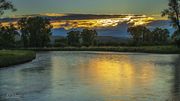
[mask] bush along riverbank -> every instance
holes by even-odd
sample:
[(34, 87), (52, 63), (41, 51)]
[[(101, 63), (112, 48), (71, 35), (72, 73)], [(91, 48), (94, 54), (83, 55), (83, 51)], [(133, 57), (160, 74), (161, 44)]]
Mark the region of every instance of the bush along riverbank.
[(36, 58), (36, 53), (32, 51), (17, 50), (0, 50), (0, 68), (5, 67), (6, 67), (19, 64), (31, 61)]
[(127, 47), (62, 47), (56, 48), (58, 47), (54, 48), (32, 48), (20, 49), (23, 50), (40, 51), (100, 51), (115, 52), (131, 52), (146, 53), (150, 53), (165, 54), (180, 54), (180, 48), (178, 48), (175, 46), (143, 46), (135, 47), (131, 47), (125, 46)]

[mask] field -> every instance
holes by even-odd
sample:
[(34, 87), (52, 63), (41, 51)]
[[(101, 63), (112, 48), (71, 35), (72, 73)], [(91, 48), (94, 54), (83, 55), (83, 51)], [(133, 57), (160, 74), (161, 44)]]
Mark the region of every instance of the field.
[[(174, 46), (142, 46), (138, 47), (67, 47), (51, 48), (28, 48), (28, 50), (39, 51), (103, 51), (118, 52), (134, 52), (147, 53), (151, 53), (166, 54), (180, 54), (180, 48), (178, 48)], [(24, 50), (23, 48), (22, 50)], [(25, 50), (27, 50), (26, 48)]]
[(33, 60), (36, 56), (35, 52), (31, 51), (25, 51), (11, 50), (0, 50), (0, 67), (5, 67), (9, 66), (23, 63)]

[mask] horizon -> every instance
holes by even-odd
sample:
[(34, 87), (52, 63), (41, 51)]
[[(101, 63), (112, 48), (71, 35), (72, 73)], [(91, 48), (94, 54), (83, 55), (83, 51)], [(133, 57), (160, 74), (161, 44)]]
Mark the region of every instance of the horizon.
[[(5, 25), (10, 25), (12, 22), (12, 24), (17, 25), (17, 22), (19, 18), (26, 17), (42, 16), (47, 17), (50, 19), (51, 19), (51, 23), (53, 26), (53, 28), (63, 28), (67, 30), (69, 29), (76, 28), (102, 28), (115, 27), (122, 23), (126, 22), (126, 23), (131, 25), (131, 24), (135, 26), (140, 25), (145, 25), (157, 20), (162, 20), (162, 18), (156, 16), (138, 15), (129, 14), (113, 15), (91, 14), (66, 14), (50, 13), (47, 13), (43, 14), (37, 14), (25, 15), (17, 16), (11, 19), (1, 19), (2, 24)], [(163, 21), (165, 19), (164, 17)]]
[[(157, 28), (155, 27), (165, 28), (169, 30), (171, 34), (172, 34), (174, 30), (170, 25), (169, 21), (167, 20), (157, 19), (157, 18), (144, 15), (101, 15), (83, 14), (61, 14), (49, 13), (45, 13), (47, 14), (42, 14), (30, 15), (29, 17), (35, 16), (48, 17), (50, 20), (52, 27), (53, 25), (52, 34), (54, 36), (66, 36), (67, 32), (72, 30), (75, 29), (79, 30), (85, 28), (96, 29), (98, 32), (100, 36), (107, 36), (124, 37), (128, 37), (129, 35), (127, 31), (128, 26), (131, 26), (144, 25), (149, 28), (152, 29)], [(11, 19), (4, 19), (5, 22), (2, 23), (2, 25), (10, 25), (10, 23), (15, 24), (13, 25), (17, 26), (17, 22), (20, 17), (19, 18)]]

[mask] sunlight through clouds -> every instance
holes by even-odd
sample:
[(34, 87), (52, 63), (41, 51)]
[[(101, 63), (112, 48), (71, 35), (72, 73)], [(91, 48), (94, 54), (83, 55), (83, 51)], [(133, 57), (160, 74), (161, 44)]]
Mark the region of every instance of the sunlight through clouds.
[[(78, 18), (77, 20), (76, 15), (73, 20), (73, 18), (70, 18), (69, 19), (70, 15), (66, 14), (65, 14), (47, 13), (45, 14), (40, 14), (40, 16), (46, 16), (51, 18), (51, 24), (52, 24), (53, 28), (63, 28), (67, 30), (77, 28), (97, 28), (102, 28), (115, 27), (124, 22), (128, 23), (127, 24), (135, 26), (140, 25), (145, 25), (155, 20), (155, 18), (146, 16), (147, 15), (121, 15), (117, 16), (117, 15), (113, 17), (108, 16), (104, 17), (98, 17), (103, 15), (92, 15), (86, 16), (88, 15), (82, 15), (88, 17), (86, 18)], [(8, 25), (12, 23), (12, 24), (16, 25), (17, 23), (17, 21), (13, 21), (15, 22), (5, 22), (1, 23), (4, 25)], [(61, 19), (61, 17), (69, 18), (68, 19)], [(71, 16), (75, 16), (73, 15), (71, 15)], [(93, 16), (92, 18), (90, 17)], [(31, 15), (30, 17), (32, 17)], [(54, 17), (52, 18), (50, 17)]]

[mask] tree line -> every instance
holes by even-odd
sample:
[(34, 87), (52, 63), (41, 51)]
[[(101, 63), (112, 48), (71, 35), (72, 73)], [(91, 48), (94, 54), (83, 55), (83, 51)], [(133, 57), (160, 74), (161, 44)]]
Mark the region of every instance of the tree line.
[(28, 18), (23, 18), (18, 21), (18, 27), (21, 33), (21, 37), (23, 46), (26, 47), (43, 47), (47, 46), (50, 41), (50, 36), (52, 35), (51, 28), (52, 30), (52, 25), (50, 24), (50, 20), (46, 18), (40, 17), (32, 17)]
[[(49, 43), (51, 42), (52, 29), (52, 25), (50, 24), (50, 20), (44, 17), (25, 17), (27, 18), (22, 18), (18, 21), (17, 26), (19, 27), (15, 27), (15, 26), (11, 24), (10, 26), (0, 26), (0, 44), (1, 48), (5, 48), (22, 47), (28, 48), (29, 47), (46, 47), (53, 46)], [(130, 33), (130, 37), (131, 37), (133, 41), (133, 45), (167, 45), (170, 39), (169, 35), (169, 31), (166, 29), (156, 28), (152, 31), (147, 28), (144, 26), (131, 26), (133, 27), (129, 27), (127, 31)], [(56, 46), (74, 46), (78, 47), (83, 46), (89, 47), (90, 46), (96, 46), (100, 44), (97, 40), (97, 38), (98, 34), (96, 30), (88, 29), (87, 30), (86, 28), (81, 31), (75, 30), (73, 30), (67, 33), (67, 36), (63, 39), (59, 39), (55, 41)], [(16, 37), (20, 37), (19, 41)], [(131, 44), (129, 41), (129, 43), (125, 45), (127, 45)], [(174, 32), (177, 33), (178, 35), (178, 32)]]
[[(0, 26), (0, 48), (6, 48), (21, 47), (44, 47), (48, 46), (48, 45), (50, 41), (50, 37), (52, 33), (51, 32), (52, 27), (50, 23), (49, 19), (41, 17), (28, 17), (26, 18), (21, 18), (18, 22), (18, 27), (15, 27), (15, 26), (11, 24), (10, 26)], [(19, 37), (20, 39), (17, 38)]]
[[(51, 40), (52, 30), (52, 26), (49, 19), (41, 17), (25, 17), (27, 18), (22, 18), (18, 21), (17, 26), (19, 27), (15, 27), (15, 26), (11, 24), (10, 26), (0, 26), (0, 48), (9, 48), (26, 47), (24, 48), (33, 47), (46, 47), (53, 46), (50, 44)], [(97, 34), (96, 30), (87, 29), (83, 29), (82, 32), (74, 30), (67, 33), (67, 37), (64, 39), (55, 40), (60, 42), (60, 44), (63, 43), (67, 44), (69, 46), (87, 46), (87, 47), (95, 45), (96, 41)], [(17, 38), (19, 37), (20, 39)]]
[(68, 45), (73, 46), (87, 46), (85, 47), (94, 46), (95, 45), (97, 40), (96, 40), (98, 33), (97, 34), (96, 30), (87, 29), (83, 29), (82, 32), (78, 31), (71, 31), (67, 33), (67, 37)]
[(134, 27), (129, 27), (128, 30), (133, 41), (133, 44), (136, 45), (160, 45), (167, 44), (169, 41), (169, 31), (167, 29), (157, 28), (156, 28), (153, 30), (152, 31), (147, 28), (148, 27), (142, 26), (132, 26)]
[(95, 46), (97, 42), (97, 36), (98, 34), (96, 30), (88, 29), (84, 28), (86, 29), (81, 30), (83, 31), (74, 30), (67, 33), (67, 37), (58, 39), (55, 40), (55, 46), (59, 47), (60, 46), (64, 46), (62, 47), (67, 46), (73, 46), (77, 47), (84, 46), (88, 47), (91, 46)]

